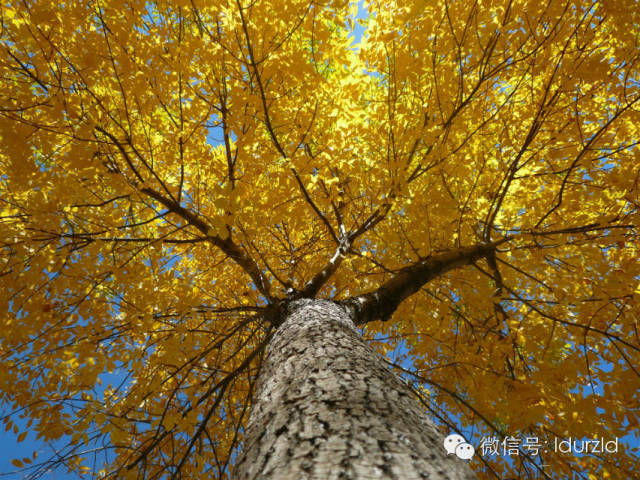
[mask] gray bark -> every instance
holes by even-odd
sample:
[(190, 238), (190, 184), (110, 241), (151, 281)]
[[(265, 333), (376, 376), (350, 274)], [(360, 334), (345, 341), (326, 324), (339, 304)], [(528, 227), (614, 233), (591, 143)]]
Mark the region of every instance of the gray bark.
[(302, 299), (291, 303), (287, 317), (272, 340), (259, 377), (242, 451), (235, 468), (235, 480), (378, 479), (410, 480), (417, 479), (458, 479), (470, 480), (476, 478), (465, 461), (445, 453), (443, 439), (407, 386), (394, 374), (365, 342), (355, 327), (348, 309), (330, 301)]

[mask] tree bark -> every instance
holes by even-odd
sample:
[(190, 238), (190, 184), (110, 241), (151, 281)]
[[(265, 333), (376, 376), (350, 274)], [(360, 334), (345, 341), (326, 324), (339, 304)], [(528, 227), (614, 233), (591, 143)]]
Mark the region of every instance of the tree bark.
[(236, 480), (379, 479), (409, 480), (418, 479), (476, 479), (466, 461), (445, 453), (443, 439), (429, 420), (412, 392), (384, 363), (365, 342), (355, 327), (348, 309), (330, 301), (302, 299), (291, 303), (287, 316), (269, 345), (268, 353), (260, 373), (242, 451), (233, 474)]

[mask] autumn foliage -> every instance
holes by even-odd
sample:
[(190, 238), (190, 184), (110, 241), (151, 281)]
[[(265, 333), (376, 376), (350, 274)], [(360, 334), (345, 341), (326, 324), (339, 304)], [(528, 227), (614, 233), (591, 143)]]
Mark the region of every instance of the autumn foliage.
[[(587, 1), (461, 0), (365, 1), (366, 19), (356, 21), (357, 4), (342, 0), (236, 1), (3, 0), (0, 21), (0, 386), (4, 425), (21, 436), (56, 442), (59, 455), (14, 460), (35, 477), (55, 467), (108, 478), (229, 478), (242, 436), (258, 369), (276, 322), (273, 309), (296, 294), (341, 300), (374, 291), (414, 264), (476, 246), (491, 245), (485, 254), (430, 278), (392, 312), (363, 322), (365, 333), (413, 385), (429, 414), (446, 432), (459, 429), (477, 446), (482, 437), (614, 438), (638, 431), (640, 415), (640, 242), (640, 7), (636, 0)], [(622, 440), (617, 454), (568, 455), (551, 451), (534, 456), (523, 450), (510, 458), (477, 454), (472, 465), (481, 478), (596, 478), (627, 479), (640, 469), (639, 456)], [(360, 44), (353, 44), (354, 21), (366, 27)]]

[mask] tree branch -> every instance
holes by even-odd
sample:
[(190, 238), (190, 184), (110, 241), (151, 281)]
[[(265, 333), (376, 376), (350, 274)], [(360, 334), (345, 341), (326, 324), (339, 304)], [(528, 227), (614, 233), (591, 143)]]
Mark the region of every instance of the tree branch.
[(478, 260), (491, 255), (495, 250), (497, 246), (507, 240), (503, 239), (490, 243), (458, 248), (449, 250), (436, 256), (430, 256), (412, 265), (403, 268), (375, 291), (345, 299), (339, 303), (351, 310), (356, 325), (361, 325), (376, 320), (387, 321), (403, 301), (416, 292), (429, 281), (442, 275), (451, 270), (461, 266), (469, 265)]
[(163, 196), (163, 195), (149, 187), (145, 187), (139, 190), (154, 199), (163, 205), (170, 211), (178, 215), (205, 235), (210, 242), (219, 248), (233, 260), (250, 276), (258, 290), (270, 301), (272, 300), (269, 283), (260, 270), (255, 261), (251, 258), (237, 245), (228, 237), (224, 239), (217, 235), (212, 235), (210, 226), (204, 221), (196, 215), (176, 202)]

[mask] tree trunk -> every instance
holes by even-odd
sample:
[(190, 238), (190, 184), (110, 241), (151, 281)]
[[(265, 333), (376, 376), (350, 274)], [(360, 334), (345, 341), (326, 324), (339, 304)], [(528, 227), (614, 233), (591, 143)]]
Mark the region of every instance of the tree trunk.
[(476, 479), (465, 460), (446, 454), (441, 437), (409, 389), (383, 362), (363, 340), (345, 309), (331, 301), (302, 299), (292, 303), (287, 317), (272, 340), (258, 382), (241, 455), (236, 465), (234, 476), (237, 480), (370, 479), (395, 479), (402, 480), (425, 479)]

